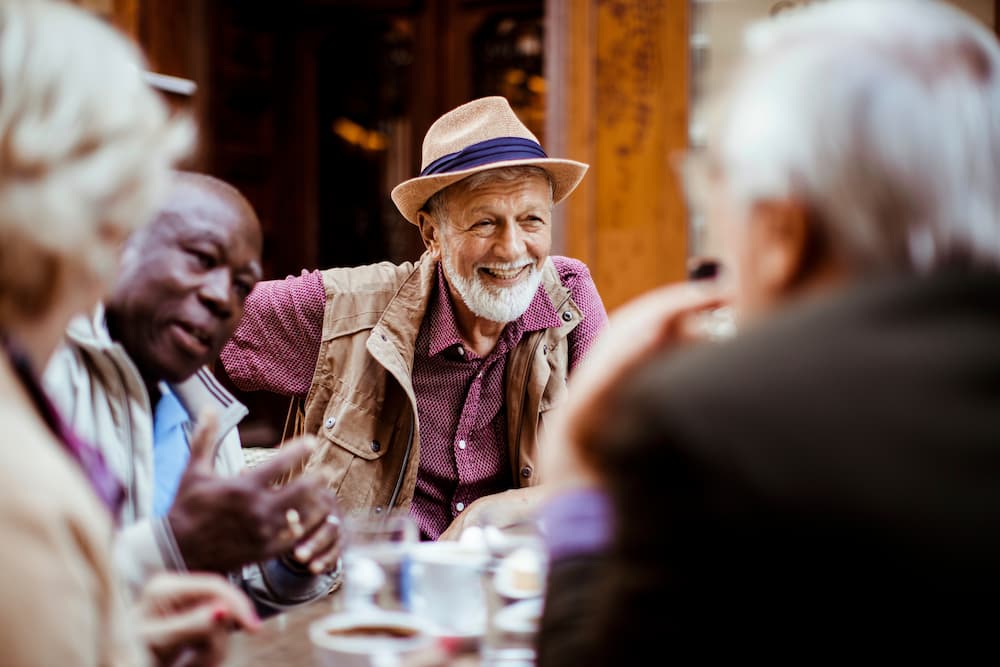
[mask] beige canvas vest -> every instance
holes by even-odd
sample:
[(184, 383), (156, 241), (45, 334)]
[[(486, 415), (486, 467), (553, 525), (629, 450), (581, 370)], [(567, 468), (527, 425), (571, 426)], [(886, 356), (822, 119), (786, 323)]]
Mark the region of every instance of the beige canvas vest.
[[(399, 265), (384, 263), (362, 267), (330, 269), (323, 273), (326, 301), (321, 343), (312, 385), (303, 403), (292, 407), (289, 432), (317, 434), (321, 442), (306, 468), (326, 467), (345, 512), (366, 507), (381, 512), (391, 508), (408, 509), (414, 493), (420, 454), (419, 422), (411, 376), (415, 343), (437, 276), (437, 264), (426, 253), (418, 262)], [(565, 398), (569, 355), (567, 335), (577, 326), (582, 316), (550, 259), (544, 265), (542, 282), (562, 322), (559, 327), (526, 334), (508, 356), (505, 388), (511, 489), (541, 482), (536, 471), (537, 453), (546, 413)]]

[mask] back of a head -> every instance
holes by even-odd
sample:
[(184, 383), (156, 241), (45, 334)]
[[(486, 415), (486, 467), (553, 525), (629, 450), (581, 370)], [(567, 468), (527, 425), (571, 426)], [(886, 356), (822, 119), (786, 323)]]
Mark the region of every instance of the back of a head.
[(188, 148), (192, 137), (190, 122), (170, 119), (164, 101), (142, 80), (143, 58), (123, 35), (93, 16), (66, 3), (49, 0), (4, 0), (0, 5), (0, 326), (9, 317), (37, 316), (51, 299), (54, 279), (71, 268), (106, 281), (117, 267), (118, 249), (106, 239), (121, 238), (147, 221), (167, 186), (171, 164)]
[(722, 102), (709, 143), (713, 160), (738, 204), (748, 207), (762, 200), (801, 199), (839, 256), (861, 270), (925, 271), (944, 265), (1000, 266), (1000, 51), (994, 36), (968, 15), (932, 0), (833, 0), (784, 13), (752, 27), (746, 35), (746, 62)]

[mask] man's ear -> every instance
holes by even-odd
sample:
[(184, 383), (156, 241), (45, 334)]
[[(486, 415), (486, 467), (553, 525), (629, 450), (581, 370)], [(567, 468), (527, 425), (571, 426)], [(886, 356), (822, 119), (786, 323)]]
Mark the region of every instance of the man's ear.
[(797, 200), (761, 201), (753, 206), (750, 223), (750, 259), (756, 266), (755, 271), (759, 286), (767, 292), (771, 298), (780, 297), (791, 292), (810, 279), (810, 273), (815, 267), (810, 265), (817, 259), (812, 256), (810, 239), (815, 232), (810, 227), (810, 220), (805, 206)]
[(434, 258), (440, 257), (440, 234), (439, 223), (435, 220), (425, 211), (422, 210), (417, 213), (417, 222), (421, 236), (426, 248)]

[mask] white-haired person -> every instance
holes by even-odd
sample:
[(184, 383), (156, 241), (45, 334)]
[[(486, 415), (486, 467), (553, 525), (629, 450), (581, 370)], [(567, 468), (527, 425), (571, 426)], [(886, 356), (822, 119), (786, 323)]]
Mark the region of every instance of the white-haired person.
[(129, 42), (101, 21), (68, 4), (40, 0), (6, 0), (0, 4), (0, 421), (3, 425), (0, 447), (0, 566), (5, 582), (0, 608), (0, 644), (5, 665), (210, 665), (220, 663), (232, 627), (254, 627), (258, 622), (248, 599), (218, 575), (168, 574), (150, 581), (138, 600), (128, 600), (111, 565), (114, 518), (124, 492), (93, 445), (72, 434), (41, 388), (39, 375), (73, 315), (93, 308), (116, 273), (122, 242), (148, 218), (166, 188), (170, 167), (191, 142), (190, 123), (169, 119), (164, 102), (142, 81), (142, 59)]
[(542, 467), (556, 492), (543, 510), (552, 558), (539, 642), (539, 665), (653, 664), (691, 652), (707, 663), (722, 657), (783, 662), (924, 654), (944, 647), (951, 659), (968, 650), (996, 655), (993, 603), (1000, 595), (1000, 212), (1000, 51), (995, 36), (963, 12), (931, 0), (841, 0), (789, 11), (748, 31), (745, 57), (714, 115), (705, 162), (709, 221), (728, 273), (739, 332), (729, 341), (691, 344), (707, 311), (727, 300), (723, 285), (688, 283), (654, 291), (617, 312), (570, 384), (571, 395)]
[(437, 119), (424, 136), (422, 172), (393, 189), (392, 199), (405, 219), (418, 227), (427, 250), (417, 262), (330, 269), (258, 284), (247, 300), (244, 318), (221, 354), (225, 371), (240, 389), (270, 391), (303, 399), (303, 429), (321, 439), (308, 467), (327, 469), (344, 512), (410, 513), (425, 540), (459, 537), (463, 528), (484, 518), (505, 523), (531, 513), (540, 497), (536, 470), (539, 441), (547, 413), (565, 398), (567, 379), (607, 320), (605, 310), (586, 266), (578, 260), (551, 255), (553, 207), (570, 195), (584, 175), (588, 165), (548, 156), (502, 96), (468, 102)]

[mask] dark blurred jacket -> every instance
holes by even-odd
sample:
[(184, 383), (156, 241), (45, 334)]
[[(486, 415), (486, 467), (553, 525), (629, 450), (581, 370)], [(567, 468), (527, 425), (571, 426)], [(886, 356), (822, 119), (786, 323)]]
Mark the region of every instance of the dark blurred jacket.
[(689, 649), (702, 660), (727, 654), (783, 661), (912, 653), (947, 646), (959, 651), (987, 645), (993, 654), (1000, 601), (1000, 275), (953, 272), (925, 278), (887, 277), (826, 297), (791, 305), (728, 343), (669, 353), (649, 364), (616, 394), (595, 437), (617, 520), (609, 553), (552, 563), (540, 644), (540, 665), (658, 664)]

